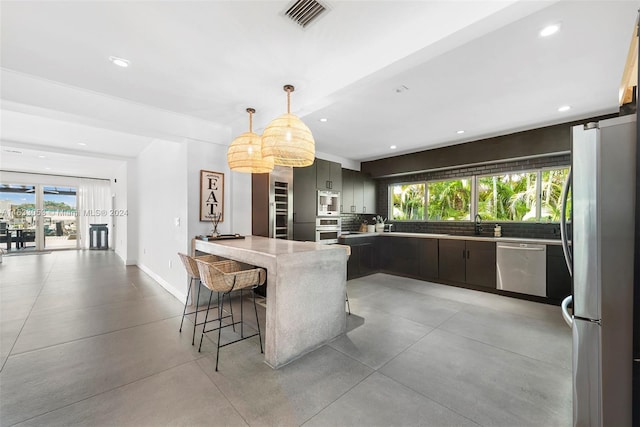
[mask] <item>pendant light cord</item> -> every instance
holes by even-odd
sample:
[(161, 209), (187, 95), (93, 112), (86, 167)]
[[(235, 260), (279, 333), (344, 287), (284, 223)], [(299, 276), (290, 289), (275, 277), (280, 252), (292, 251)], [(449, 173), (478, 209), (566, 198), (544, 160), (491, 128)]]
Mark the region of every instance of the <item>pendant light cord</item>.
[(255, 109), (251, 108), (247, 108), (246, 110), (249, 115), (249, 132), (251, 133), (253, 132), (252, 127), (252, 116), (254, 112), (255, 114)]

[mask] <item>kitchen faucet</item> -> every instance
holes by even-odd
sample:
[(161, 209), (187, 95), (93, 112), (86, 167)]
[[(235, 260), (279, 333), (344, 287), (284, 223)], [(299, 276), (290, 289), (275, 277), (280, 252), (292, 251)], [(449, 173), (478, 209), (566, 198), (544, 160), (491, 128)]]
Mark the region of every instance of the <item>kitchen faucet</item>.
[(476, 214), (475, 217), (475, 224), (474, 233), (475, 235), (479, 235), (483, 230), (483, 227), (480, 225), (482, 221), (482, 217), (478, 214)]

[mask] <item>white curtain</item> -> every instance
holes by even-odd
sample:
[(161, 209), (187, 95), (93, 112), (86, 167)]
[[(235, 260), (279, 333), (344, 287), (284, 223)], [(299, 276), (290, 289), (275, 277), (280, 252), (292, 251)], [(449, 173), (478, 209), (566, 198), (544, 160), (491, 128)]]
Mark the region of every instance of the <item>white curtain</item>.
[[(78, 206), (80, 247), (85, 249), (89, 248), (90, 242), (89, 228), (91, 224), (107, 224), (109, 231), (109, 240), (111, 240), (112, 228), (112, 209), (111, 186), (109, 181), (89, 179), (81, 179), (78, 190)], [(108, 247), (112, 247), (110, 241)]]

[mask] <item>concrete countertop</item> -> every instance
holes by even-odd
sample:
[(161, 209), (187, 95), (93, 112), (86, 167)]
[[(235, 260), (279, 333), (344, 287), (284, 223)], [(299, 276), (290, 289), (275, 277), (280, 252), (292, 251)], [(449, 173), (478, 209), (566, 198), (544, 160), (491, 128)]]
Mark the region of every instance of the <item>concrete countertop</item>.
[(560, 245), (562, 244), (560, 239), (544, 239), (528, 238), (502, 237), (498, 238), (487, 236), (479, 236), (457, 235), (445, 234), (423, 233), (391, 232), (365, 232), (361, 233), (357, 232), (347, 232), (347, 234), (342, 234), (340, 237), (345, 239), (345, 241), (352, 238), (380, 236), (401, 237), (448, 239), (455, 240), (470, 240), (496, 242), (517, 243), (528, 243), (552, 245)]

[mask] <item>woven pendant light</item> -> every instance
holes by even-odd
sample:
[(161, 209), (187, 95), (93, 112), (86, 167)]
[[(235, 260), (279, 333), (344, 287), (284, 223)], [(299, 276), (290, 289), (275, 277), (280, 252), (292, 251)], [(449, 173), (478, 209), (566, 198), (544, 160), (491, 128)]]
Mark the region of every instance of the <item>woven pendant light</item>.
[(315, 154), (315, 142), (309, 128), (296, 116), (290, 113), (290, 95), (294, 90), (294, 86), (285, 84), (284, 89), (287, 93), (287, 113), (282, 115), (271, 121), (264, 131), (262, 136), (263, 146), (263, 156), (268, 157), (272, 157), (275, 165), (298, 167), (303, 167), (313, 165)]
[(233, 140), (229, 147), (227, 156), (229, 168), (233, 171), (248, 173), (268, 173), (272, 171), (274, 167), (273, 158), (263, 158), (262, 140), (260, 136), (252, 131), (252, 116), (255, 111), (252, 107), (245, 110), (249, 113), (249, 131), (243, 133)]

